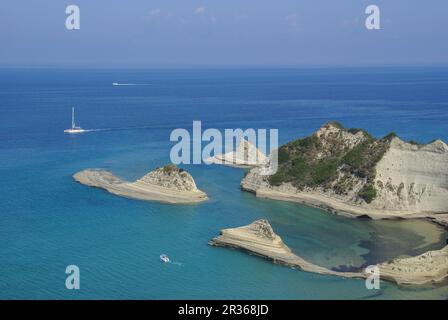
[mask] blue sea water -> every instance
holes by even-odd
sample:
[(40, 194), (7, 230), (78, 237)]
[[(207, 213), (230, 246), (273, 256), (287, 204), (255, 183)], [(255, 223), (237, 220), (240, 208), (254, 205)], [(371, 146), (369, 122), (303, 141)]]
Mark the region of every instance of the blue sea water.
[[(223, 228), (239, 226), (267, 217), (276, 231), (293, 250), (310, 261), (329, 267), (347, 267), (379, 262), (400, 255), (411, 255), (443, 247), (447, 233), (439, 227), (424, 221), (369, 221), (344, 218), (298, 204), (259, 199), (239, 190), (239, 183), (244, 174), (244, 170), (220, 166), (192, 165), (184, 166), (194, 177), (198, 186), (209, 194), (210, 200), (198, 205), (170, 205), (125, 199), (77, 184), (70, 176), (79, 170), (92, 167), (105, 168), (126, 179), (136, 179), (156, 167), (169, 162), (170, 132), (177, 127), (191, 129), (193, 120), (201, 120), (204, 127), (223, 128), (278, 128), (281, 143), (307, 135), (329, 120), (336, 120), (348, 127), (363, 127), (379, 138), (393, 131), (405, 139), (428, 142), (439, 137), (448, 142), (448, 68), (422, 67), (334, 68), (134, 69), (80, 69), (10, 68), (0, 69), (0, 178), (2, 185), (0, 196), (0, 299), (107, 299), (126, 298), (153, 299), (416, 299), (442, 299), (448, 297), (448, 285), (422, 288), (404, 288), (383, 281), (379, 291), (366, 290), (364, 281), (311, 274), (281, 266), (236, 250), (211, 247), (206, 243)], [(79, 266), (81, 273), (81, 290), (65, 289), (65, 267), (72, 264)], [(70, 136), (62, 133), (70, 124), (71, 106), (76, 106), (77, 122), (84, 128), (105, 130)], [(178, 263), (162, 264), (158, 258), (162, 252)], [(140, 84), (133, 86), (112, 86), (112, 82)]]

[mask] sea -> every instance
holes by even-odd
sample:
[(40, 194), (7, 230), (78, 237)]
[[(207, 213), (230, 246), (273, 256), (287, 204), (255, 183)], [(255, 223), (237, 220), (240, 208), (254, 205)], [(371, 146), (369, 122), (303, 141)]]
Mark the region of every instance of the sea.
[[(170, 163), (170, 150), (176, 142), (170, 141), (170, 133), (177, 128), (191, 129), (194, 120), (201, 121), (204, 128), (229, 129), (278, 129), (280, 144), (307, 136), (329, 121), (338, 121), (346, 127), (362, 128), (379, 138), (393, 131), (403, 139), (425, 143), (439, 138), (448, 142), (448, 68), (432, 66), (385, 67), (274, 67), (84, 68), (49, 68), (5, 67), (0, 70), (0, 299), (448, 299), (448, 283), (420, 287), (399, 286), (389, 282), (381, 282), (380, 289), (368, 290), (364, 280), (313, 274), (275, 264), (262, 258), (233, 249), (213, 247), (207, 244), (221, 229), (245, 225), (262, 218), (268, 219), (274, 230), (295, 253), (315, 264), (339, 270), (359, 268), (398, 257), (412, 256), (444, 247), (448, 233), (440, 226), (421, 220), (378, 221), (345, 218), (299, 204), (257, 198), (252, 194), (241, 191), (239, 186), (246, 170), (217, 165), (185, 164), (180, 166), (192, 174), (199, 188), (209, 195), (209, 201), (193, 205), (173, 205), (127, 199), (76, 183), (71, 175), (85, 168), (103, 168), (126, 180), (137, 179), (155, 168)], [(79, 267), (80, 289), (66, 288), (66, 268), (71, 265)], [(76, 135), (64, 134), (63, 130), (71, 127), (71, 107), (76, 107), (76, 123), (89, 131)], [(168, 254), (172, 263), (161, 263), (159, 254)]]

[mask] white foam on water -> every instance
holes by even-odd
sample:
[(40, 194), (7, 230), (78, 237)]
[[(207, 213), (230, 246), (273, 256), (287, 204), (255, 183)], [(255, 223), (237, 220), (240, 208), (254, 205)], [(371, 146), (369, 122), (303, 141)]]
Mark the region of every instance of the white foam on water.
[(137, 83), (112, 83), (112, 86), (148, 86), (152, 84), (146, 83), (139, 84)]

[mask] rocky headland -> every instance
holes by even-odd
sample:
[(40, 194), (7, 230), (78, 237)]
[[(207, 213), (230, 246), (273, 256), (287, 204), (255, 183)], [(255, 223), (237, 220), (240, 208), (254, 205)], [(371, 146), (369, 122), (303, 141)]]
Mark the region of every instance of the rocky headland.
[(258, 167), (250, 170), (241, 182), (241, 189), (257, 194), (257, 196), (289, 201), (294, 201), (321, 208), (334, 213), (352, 216), (367, 216), (371, 218), (405, 218), (426, 217), (446, 226), (447, 217), (439, 214), (448, 213), (448, 147), (442, 140), (436, 140), (428, 144), (420, 144), (413, 142), (405, 142), (392, 133), (380, 139), (376, 139), (362, 129), (346, 129), (334, 121), (324, 125), (309, 137), (296, 140), (280, 147), (278, 151), (278, 172), (269, 176), (260, 174), (262, 168)]
[(124, 181), (107, 171), (96, 169), (87, 169), (74, 174), (73, 178), (78, 182), (85, 185), (104, 189), (113, 194), (133, 199), (155, 201), (174, 204), (185, 204), (201, 202), (208, 199), (207, 194), (198, 189), (192, 176), (187, 172), (172, 164), (157, 168), (134, 182), (130, 182)]
[(326, 268), (315, 265), (294, 254), (283, 242), (281, 238), (275, 233), (267, 220), (261, 218), (246, 226), (221, 230), (220, 235), (209, 241), (209, 244), (213, 246), (230, 247), (244, 250), (251, 253), (271, 260), (275, 263), (281, 264), (292, 267), (296, 267), (304, 271), (322, 274), (336, 275), (348, 277), (363, 277), (362, 273), (344, 273), (330, 270)]
[[(274, 262), (305, 271), (320, 274), (338, 276), (348, 278), (365, 278), (371, 275), (364, 270), (352, 272), (341, 272), (332, 270), (319, 266), (307, 261), (294, 253), (285, 245), (280, 237), (275, 233), (267, 220), (262, 219), (254, 222), (246, 226), (221, 230), (220, 235), (210, 240), (209, 244), (213, 246), (229, 247), (243, 250), (248, 252), (268, 259)], [(440, 250), (430, 251), (415, 257), (396, 259), (382, 263), (377, 265), (380, 272), (380, 279), (394, 282), (405, 285), (416, 285), (429, 284), (445, 280), (448, 276), (448, 245)]]

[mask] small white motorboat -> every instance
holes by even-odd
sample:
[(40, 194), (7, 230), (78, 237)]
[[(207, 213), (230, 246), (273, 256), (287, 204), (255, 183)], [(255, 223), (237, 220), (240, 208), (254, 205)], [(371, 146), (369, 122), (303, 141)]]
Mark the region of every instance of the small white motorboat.
[(170, 262), (170, 261), (169, 257), (165, 254), (161, 254), (160, 257), (161, 261), (162, 261), (166, 263)]
[(64, 133), (74, 134), (86, 132), (84, 131), (87, 131), (78, 126), (76, 126), (75, 121), (74, 112), (74, 108), (72, 108), (72, 127), (69, 129), (64, 130)]

